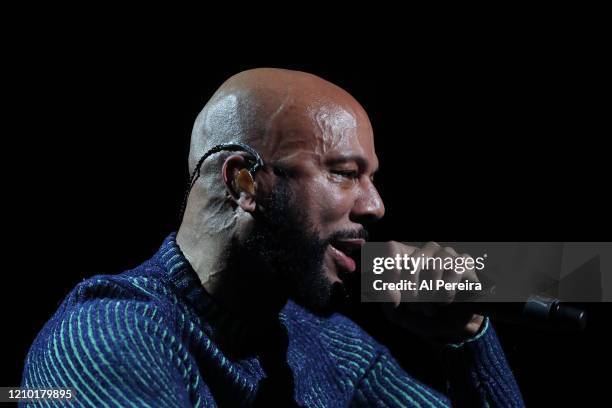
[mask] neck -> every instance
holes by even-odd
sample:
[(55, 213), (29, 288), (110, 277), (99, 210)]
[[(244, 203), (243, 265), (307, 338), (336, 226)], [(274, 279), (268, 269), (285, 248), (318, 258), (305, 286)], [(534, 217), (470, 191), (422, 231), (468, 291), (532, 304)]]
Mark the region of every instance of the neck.
[(199, 278), (206, 291), (229, 316), (230, 324), (220, 326), (221, 336), (251, 340), (266, 332), (263, 328), (277, 325), (279, 312), (287, 302), (287, 297), (278, 293), (285, 293), (271, 277), (271, 273), (255, 254), (249, 254), (237, 244), (236, 234), (232, 231), (215, 232), (211, 234), (202, 229), (183, 223), (177, 234), (177, 243)]

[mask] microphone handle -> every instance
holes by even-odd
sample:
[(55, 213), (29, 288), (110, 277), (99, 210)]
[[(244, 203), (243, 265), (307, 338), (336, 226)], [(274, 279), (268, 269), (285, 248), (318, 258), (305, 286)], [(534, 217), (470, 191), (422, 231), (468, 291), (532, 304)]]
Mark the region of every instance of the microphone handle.
[(586, 326), (586, 311), (563, 303), (558, 299), (537, 295), (531, 295), (525, 302), (503, 303), (493, 302), (479, 303), (475, 303), (466, 302), (461, 305), (474, 313), (485, 315), (497, 320), (503, 321), (516, 324), (529, 324), (569, 330), (583, 330)]

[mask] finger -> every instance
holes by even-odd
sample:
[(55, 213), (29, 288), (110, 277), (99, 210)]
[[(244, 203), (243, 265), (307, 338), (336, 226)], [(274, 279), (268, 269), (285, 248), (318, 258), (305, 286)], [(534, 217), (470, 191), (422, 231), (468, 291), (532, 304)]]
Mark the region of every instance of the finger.
[(461, 257), (450, 247), (446, 247), (437, 253), (435, 257), (439, 257), (442, 261), (442, 279), (446, 282), (458, 282), (461, 278), (460, 274), (454, 269), (457, 264), (457, 260)]
[[(412, 297), (417, 297), (415, 292), (407, 290), (386, 290), (381, 294), (382, 302), (391, 302), (395, 308), (403, 301), (402, 297), (405, 296), (407, 301)], [(400, 259), (402, 259), (404, 255), (410, 256), (418, 248), (409, 246), (395, 241), (389, 241), (386, 251), (387, 251), (387, 257), (395, 259), (399, 255)], [(401, 261), (399, 269), (397, 265), (391, 269), (385, 271), (384, 281), (391, 283), (398, 283), (403, 280), (414, 281), (415, 277), (406, 272), (403, 266), (404, 266)]]
[(441, 249), (440, 245), (434, 242), (428, 242), (421, 250), (417, 250), (413, 255), (414, 256), (421, 261), (416, 269), (415, 275), (416, 277), (416, 281), (420, 283), (424, 279), (439, 279), (442, 275), (441, 271), (436, 272), (435, 268), (431, 270), (426, 268), (425, 261), (430, 258), (433, 258), (437, 252), (439, 252)]
[[(469, 254), (465, 253), (461, 255), (461, 256), (466, 259), (465, 264), (466, 265), (468, 266), (463, 274), (462, 279), (466, 279), (470, 282), (471, 282), (475, 283), (480, 282), (476, 273), (475, 268), (475, 264), (474, 260)], [(470, 260), (469, 262), (467, 261)]]
[[(392, 273), (396, 274), (394, 278), (397, 282), (405, 280), (415, 285), (418, 285), (418, 274), (414, 273), (413, 274), (412, 263), (408, 262), (405, 266), (403, 260), (405, 254), (408, 257), (412, 257), (419, 248), (413, 246), (409, 246), (395, 241), (390, 241), (388, 256), (394, 258), (399, 255), (402, 260), (400, 269), (394, 269)], [(416, 290), (403, 290), (398, 292), (399, 298), (396, 299), (396, 305), (402, 302), (414, 302), (418, 295)]]
[(442, 249), (440, 245), (436, 242), (430, 241), (431, 242), (427, 242), (420, 252), (424, 254), (427, 257), (431, 257), (436, 253)]
[[(446, 283), (455, 283), (461, 281), (461, 275), (456, 272), (453, 268), (457, 261), (458, 257), (453, 249), (449, 247), (446, 247), (435, 255), (441, 259), (442, 259), (442, 266), (443, 266), (441, 279)], [(456, 295), (456, 289), (444, 289), (442, 290), (436, 291), (437, 299), (435, 300), (445, 303), (451, 303), (454, 299)]]
[(456, 257), (460, 255), (455, 251), (455, 249), (454, 248), (447, 246), (443, 248), (445, 249), (444, 250), (450, 254)]
[(466, 272), (463, 266), (463, 262), (462, 256), (458, 255), (453, 255), (451, 258), (450, 267), (445, 268), (443, 278), (446, 282), (453, 283), (460, 282), (463, 278), (463, 274)]

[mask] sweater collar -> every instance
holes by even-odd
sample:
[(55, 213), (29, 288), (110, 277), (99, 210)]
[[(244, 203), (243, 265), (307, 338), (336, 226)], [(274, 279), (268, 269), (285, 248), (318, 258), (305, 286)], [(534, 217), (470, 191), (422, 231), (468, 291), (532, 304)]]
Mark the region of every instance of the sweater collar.
[(164, 241), (156, 256), (158, 262), (164, 271), (162, 279), (174, 287), (177, 294), (181, 297), (187, 300), (201, 313), (213, 306), (212, 300), (202, 285), (197, 275), (186, 258), (176, 241), (177, 232), (172, 232)]
[(163, 269), (162, 280), (172, 286), (178, 296), (189, 303), (204, 320), (214, 328), (215, 336), (220, 340), (226, 342), (227, 338), (234, 339), (244, 338), (248, 332), (252, 330), (252, 325), (233, 316), (213, 299), (211, 295), (203, 287), (199, 278), (180, 248), (176, 241), (176, 232), (172, 232), (165, 240), (155, 256), (158, 263)]

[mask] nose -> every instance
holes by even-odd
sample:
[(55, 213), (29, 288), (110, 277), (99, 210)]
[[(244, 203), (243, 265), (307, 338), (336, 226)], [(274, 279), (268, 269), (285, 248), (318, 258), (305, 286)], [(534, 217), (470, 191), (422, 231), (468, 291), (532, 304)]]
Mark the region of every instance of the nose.
[(366, 184), (362, 189), (356, 200), (350, 215), (351, 220), (363, 224), (369, 224), (382, 218), (385, 213), (384, 203), (372, 181), (367, 179)]

